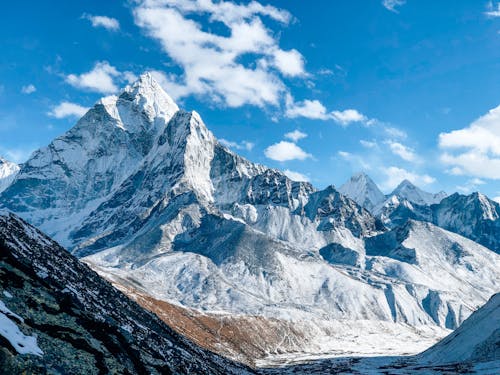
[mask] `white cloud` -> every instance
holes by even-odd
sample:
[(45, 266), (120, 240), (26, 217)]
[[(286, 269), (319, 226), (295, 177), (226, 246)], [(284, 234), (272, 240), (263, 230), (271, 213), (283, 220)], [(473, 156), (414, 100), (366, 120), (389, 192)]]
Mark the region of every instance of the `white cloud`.
[(26, 94), (30, 94), (36, 92), (36, 87), (32, 84), (28, 84), (30, 85), (23, 86), (21, 90), (22, 93)]
[(354, 109), (346, 109), (348, 110), (338, 111), (334, 111), (331, 113), (331, 117), (338, 123), (343, 126), (346, 126), (352, 124), (350, 123), (359, 122), (365, 122), (369, 120), (362, 114), (356, 110)]
[[(245, 4), (237, 4), (228, 1), (196, 0), (145, 0), (140, 2), (133, 11), (135, 23), (151, 37), (159, 41), (162, 48), (174, 62), (182, 68), (182, 75), (163, 75), (163, 84), (170, 95), (177, 98), (189, 95), (203, 95), (213, 101), (232, 107), (237, 107), (248, 104), (262, 107), (266, 105), (278, 105), (287, 89), (280, 76), (300, 76), (305, 74), (303, 57), (297, 50), (282, 50), (279, 46), (277, 35), (265, 26), (264, 20), (268, 18), (286, 25), (291, 19), (289, 12), (267, 5), (265, 6), (255, 1)], [(226, 29), (219, 33), (204, 30), (199, 20), (200, 18), (219, 23), (215, 30), (222, 24)]]
[(487, 5), (487, 10), (485, 13), (486, 16), (491, 17), (500, 17), (500, 2), (497, 2), (496, 7), (494, 6), (492, 1), (490, 1)]
[(286, 109), (285, 116), (289, 118), (305, 117), (306, 118), (313, 119), (326, 120), (331, 118), (327, 111), (325, 107), (320, 101), (316, 100), (305, 100), (301, 102), (294, 102), (293, 98), (289, 95), (287, 95), (286, 104)]
[(500, 204), (500, 196), (497, 196), (491, 199), (498, 203)]
[(435, 178), (430, 176), (427, 174), (420, 174), (413, 172), (408, 171), (402, 168), (391, 166), (391, 167), (382, 169), (382, 172), (386, 175), (386, 179), (382, 185), (383, 189), (392, 190), (404, 180), (407, 180), (418, 186), (425, 186), (431, 184), (435, 182)]
[(298, 130), (295, 130), (291, 132), (285, 134), (285, 138), (287, 138), (295, 142), (299, 141), (299, 140), (304, 138), (307, 137), (307, 134), (302, 132)]
[(400, 129), (390, 126), (384, 126), (384, 128), (383, 129), (386, 134), (393, 138), (403, 139), (407, 138), (407, 133), (404, 131)]
[(375, 148), (377, 147), (377, 143), (374, 141), (361, 140), (359, 141), (362, 146), (366, 148)]
[(403, 160), (411, 162), (415, 162), (417, 160), (417, 156), (412, 148), (410, 148), (398, 142), (390, 141), (389, 141), (384, 142), (388, 145), (392, 153), (402, 158)]
[(93, 91), (105, 94), (109, 94), (116, 93), (119, 89), (116, 83), (130, 83), (137, 80), (137, 76), (133, 73), (129, 71), (120, 72), (106, 61), (95, 62), (93, 69), (91, 71), (77, 75), (78, 74), (70, 74), (66, 76), (66, 82), (77, 88)]
[(229, 148), (240, 150), (244, 149), (248, 151), (251, 151), (255, 145), (253, 142), (251, 142), (244, 140), (239, 143), (237, 142), (227, 140), (223, 138), (222, 138), (218, 140), (220, 143)]
[(406, 0), (383, 0), (382, 3), (383, 6), (387, 9), (393, 12), (398, 13), (397, 9), (395, 8), (404, 5), (406, 2)]
[(355, 109), (348, 109), (341, 111), (337, 110), (330, 112), (328, 112), (325, 106), (318, 100), (306, 100), (298, 102), (295, 102), (293, 98), (290, 94), (287, 94), (286, 99), (286, 107), (285, 116), (289, 118), (296, 118), (301, 117), (319, 120), (333, 120), (343, 126), (347, 126), (352, 123), (359, 122), (369, 125), (375, 124), (376, 120), (368, 118)]
[(57, 119), (68, 117), (82, 117), (89, 109), (77, 104), (69, 102), (62, 102), (56, 106), (49, 112), (47, 114), (52, 117), (59, 118)]
[(287, 169), (283, 171), (285, 175), (294, 181), (302, 181), (309, 182), (310, 180), (307, 176), (298, 172)]
[(75, 87), (107, 94), (114, 93), (119, 90), (114, 81), (114, 79), (120, 77), (121, 73), (107, 62), (103, 61), (104, 62), (97, 62), (92, 70), (86, 73), (83, 73), (79, 75), (69, 74), (66, 78), (66, 82)]
[(273, 160), (279, 161), (302, 160), (312, 157), (312, 154), (307, 153), (294, 143), (285, 141), (279, 141), (281, 142), (272, 145), (267, 148), (264, 152), (266, 157)]
[(92, 15), (88, 14), (85, 14), (81, 17), (90, 21), (93, 27), (102, 27), (109, 30), (113, 31), (117, 31), (120, 29), (120, 25), (118, 20), (117, 19), (105, 16)]
[(285, 51), (278, 48), (274, 53), (274, 64), (284, 75), (291, 76), (299, 76), (304, 74), (304, 60), (301, 54), (297, 50), (293, 49), (289, 51)]
[(500, 179), (500, 105), (474, 121), (467, 127), (439, 135), (439, 145), (444, 151), (441, 157), (442, 162), (447, 165), (458, 174), (463, 174), (481, 178)]

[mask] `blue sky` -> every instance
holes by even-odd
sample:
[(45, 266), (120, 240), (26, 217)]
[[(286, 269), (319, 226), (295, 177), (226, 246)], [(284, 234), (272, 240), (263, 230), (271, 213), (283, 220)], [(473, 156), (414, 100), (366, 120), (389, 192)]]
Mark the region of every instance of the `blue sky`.
[(296, 178), (306, 178), (318, 187), (341, 184), (354, 172), (364, 170), (388, 193), (402, 178), (407, 178), (428, 191), (469, 192), (479, 190), (494, 198), (500, 195), (500, 3), (495, 1), (359, 0), (306, 2), (302, 1), (219, 2), (210, 0), (148, 0), (144, 1), (69, 1), (9, 3), (3, 4), (0, 31), (0, 155), (18, 162), (24, 161), (34, 149), (45, 145), (74, 125), (79, 115), (101, 97), (114, 93), (143, 71), (152, 71), (169, 94), (185, 109), (198, 111), (211, 131), (234, 150), (253, 161), (284, 170)]

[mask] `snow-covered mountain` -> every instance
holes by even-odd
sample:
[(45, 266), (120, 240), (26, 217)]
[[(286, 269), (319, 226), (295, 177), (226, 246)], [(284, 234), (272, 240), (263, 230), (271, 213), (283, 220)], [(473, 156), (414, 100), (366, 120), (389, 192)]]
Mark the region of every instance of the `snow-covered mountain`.
[(439, 202), (448, 195), (444, 192), (435, 193), (429, 193), (424, 191), (417, 187), (408, 180), (403, 180), (394, 190), (389, 196), (396, 196), (405, 199), (410, 202), (420, 205), (430, 205), (439, 203)]
[[(130, 293), (139, 293), (154, 299), (220, 316), (259, 317), (272, 322), (290, 341), (279, 340), (279, 347), (264, 353), (271, 355), (280, 351), (327, 352), (339, 353), (347, 348), (372, 353), (383, 353), (396, 346), (406, 353), (423, 349), (410, 343), (430, 344), (454, 328), (498, 289), (499, 256), (472, 241), (430, 225), (410, 224), (387, 233), (380, 221), (353, 200), (338, 192), (332, 185), (319, 192), (308, 183), (292, 181), (280, 171), (252, 163), (230, 151), (218, 142), (197, 113), (180, 110), (149, 74), (145, 74), (118, 96), (102, 99), (68, 132), (36, 152), (21, 168), (13, 183), (0, 196), (0, 205), (10, 209), (56, 238), (103, 276)], [(358, 335), (368, 328), (376, 336)], [(340, 334), (331, 341), (332, 331)], [(446, 283), (441, 282), (440, 275), (446, 275)]]
[(380, 190), (373, 180), (366, 174), (361, 172), (354, 175), (339, 188), (339, 192), (347, 196), (355, 201), (360, 205), (370, 211), (375, 207), (385, 201), (386, 197)]
[(251, 370), (198, 347), (175, 332), (154, 315), (138, 306), (44, 234), (12, 214), (3, 212), (0, 216), (0, 272), (2, 276), (0, 287), (0, 370), (2, 374), (38, 373), (93, 374), (101, 373), (126, 374), (251, 374)]
[(371, 212), (379, 218), (387, 227), (394, 227), (398, 225), (402, 225), (408, 220), (413, 220), (432, 221), (432, 212), (430, 205), (439, 203), (447, 194), (443, 192), (434, 194), (426, 192), (417, 187), (408, 180), (404, 180), (387, 196), (385, 200), (373, 208)]
[(471, 362), (475, 363), (495, 361), (497, 370), (500, 369), (500, 293), (497, 293), (483, 306), (472, 314), (463, 324), (447, 337), (432, 347), (427, 350), (418, 357), (421, 362), (439, 364), (448, 363)]
[(17, 164), (8, 161), (0, 156), (0, 192), (4, 191), (12, 182), (16, 176), (20, 168)]
[(454, 232), (458, 233), (483, 245), (500, 254), (500, 204), (490, 199), (483, 194), (475, 192), (469, 195), (463, 195), (456, 193), (442, 200), (439, 205), (432, 206), (433, 216), (433, 222), (437, 225)]

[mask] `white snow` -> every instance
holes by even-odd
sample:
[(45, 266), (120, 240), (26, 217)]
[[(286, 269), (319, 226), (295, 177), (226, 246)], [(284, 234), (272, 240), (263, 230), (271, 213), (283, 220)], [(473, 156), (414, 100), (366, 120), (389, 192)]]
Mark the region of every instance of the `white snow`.
[(0, 192), (4, 191), (14, 180), (20, 168), (17, 164), (10, 162), (0, 157)]
[(337, 190), (352, 199), (366, 209), (371, 210), (385, 200), (385, 196), (369, 176), (364, 173), (359, 173), (354, 175)]
[(34, 336), (30, 336), (23, 334), (15, 322), (9, 318), (9, 316), (23, 322), (24, 320), (18, 315), (7, 308), (3, 301), (0, 300), (0, 335), (7, 339), (19, 354), (31, 354), (39, 356), (43, 356), (43, 352), (37, 344), (37, 338)]

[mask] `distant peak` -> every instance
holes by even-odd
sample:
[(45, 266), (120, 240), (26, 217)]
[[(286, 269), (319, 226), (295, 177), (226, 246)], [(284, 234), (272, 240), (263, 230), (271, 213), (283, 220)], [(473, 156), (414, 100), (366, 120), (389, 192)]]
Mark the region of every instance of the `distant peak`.
[(404, 179), (398, 186), (396, 189), (397, 190), (401, 188), (404, 188), (409, 187), (414, 188), (416, 187), (412, 182), (407, 179)]
[(356, 180), (367, 179), (371, 180), (369, 176), (364, 172), (360, 171), (352, 175), (351, 179)]

